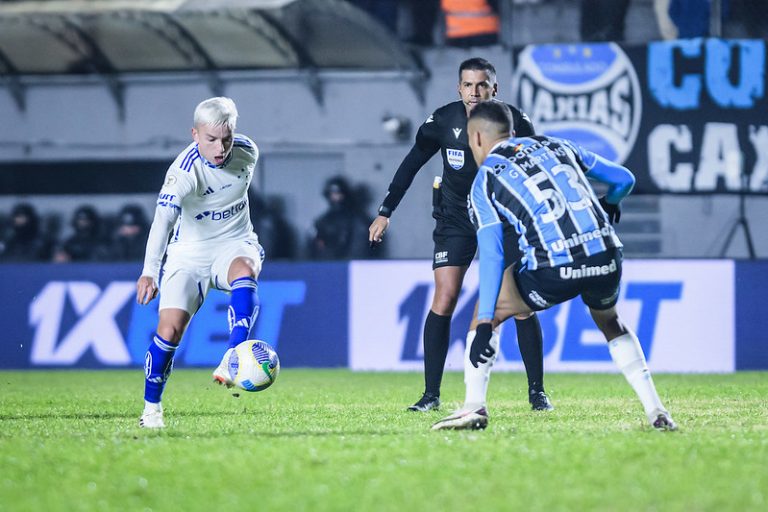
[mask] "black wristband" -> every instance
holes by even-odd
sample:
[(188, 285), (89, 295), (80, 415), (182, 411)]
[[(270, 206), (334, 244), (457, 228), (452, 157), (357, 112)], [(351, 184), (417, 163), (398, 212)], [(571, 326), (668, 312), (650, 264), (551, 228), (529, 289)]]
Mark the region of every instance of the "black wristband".
[(392, 209), (384, 205), (381, 205), (378, 210), (378, 215), (383, 216), (388, 218), (390, 217), (392, 213)]

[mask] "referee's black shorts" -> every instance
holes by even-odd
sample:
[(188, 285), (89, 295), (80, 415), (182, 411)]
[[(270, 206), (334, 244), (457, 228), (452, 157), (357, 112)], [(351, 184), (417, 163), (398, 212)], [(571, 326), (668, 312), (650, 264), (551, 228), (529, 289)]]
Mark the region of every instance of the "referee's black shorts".
[[(468, 217), (462, 218), (456, 215), (435, 215), (436, 225), (433, 234), (434, 247), (433, 258), (433, 270), (445, 266), (469, 266), (477, 252), (477, 242), (476, 231)], [(504, 242), (505, 268), (520, 260), (522, 255), (518, 244), (519, 237), (511, 225), (505, 223), (504, 230)]]

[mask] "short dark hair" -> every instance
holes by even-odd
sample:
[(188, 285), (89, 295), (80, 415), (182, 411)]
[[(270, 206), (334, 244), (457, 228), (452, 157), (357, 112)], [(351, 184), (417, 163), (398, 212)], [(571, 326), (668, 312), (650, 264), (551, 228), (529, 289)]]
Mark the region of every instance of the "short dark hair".
[(476, 57), (465, 60), (461, 63), (459, 69), (459, 81), (461, 81), (461, 75), (464, 70), (483, 71), (487, 74), (489, 79), (492, 83), (496, 81), (496, 71), (494, 66), (488, 61), (482, 58)]
[(511, 110), (505, 103), (499, 101), (492, 100), (478, 103), (471, 111), (469, 117), (469, 121), (475, 119), (488, 121), (500, 125), (501, 131), (511, 133), (514, 128), (513, 118)]

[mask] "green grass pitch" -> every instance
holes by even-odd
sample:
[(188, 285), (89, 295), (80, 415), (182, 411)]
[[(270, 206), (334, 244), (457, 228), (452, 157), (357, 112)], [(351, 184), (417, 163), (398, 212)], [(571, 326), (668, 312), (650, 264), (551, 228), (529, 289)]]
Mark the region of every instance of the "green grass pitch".
[(492, 376), (489, 429), (481, 432), (432, 432), (431, 424), (457, 407), (463, 397), (462, 374), (449, 372), (444, 379), (442, 411), (423, 414), (404, 411), (421, 391), (422, 377), (417, 373), (355, 373), (344, 370), (284, 370), (273, 387), (263, 392), (233, 397), (231, 392), (210, 383), (208, 370), (175, 370), (164, 399), (168, 428), (161, 432), (140, 430), (136, 422), (142, 406), (143, 373), (136, 371), (62, 371), (0, 372), (0, 511), (62, 510), (171, 511), (217, 510), (364, 511), (386, 510), (671, 511), (768, 510), (768, 372), (724, 375), (655, 375), (658, 390), (681, 428), (677, 433), (657, 433), (646, 426), (640, 405), (620, 374), (549, 374), (546, 383), (557, 410), (546, 413), (531, 413), (525, 400), (525, 379), (521, 373), (499, 373)]

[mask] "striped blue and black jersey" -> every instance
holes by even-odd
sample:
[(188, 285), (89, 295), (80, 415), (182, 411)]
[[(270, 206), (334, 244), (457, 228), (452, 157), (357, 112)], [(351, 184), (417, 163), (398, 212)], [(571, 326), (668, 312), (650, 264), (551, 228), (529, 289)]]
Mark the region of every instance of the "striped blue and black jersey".
[(470, 215), (478, 230), (497, 223), (508, 222), (516, 229), (522, 254), (522, 268), (532, 270), (569, 264), (621, 245), (587, 178), (588, 174), (598, 161), (598, 156), (567, 141), (543, 136), (512, 138), (497, 145), (486, 158), (475, 179), (470, 197)]
[(482, 164), (473, 183), (469, 199), (469, 214), (476, 227), (480, 260), (480, 290), (478, 320), (492, 320), (501, 284), (504, 267), (503, 223), (508, 221), (517, 231), (521, 252), (521, 271), (572, 265), (583, 259), (621, 245), (586, 176), (610, 185), (605, 198), (609, 204), (618, 204), (634, 187), (634, 177), (629, 170), (564, 140), (538, 136), (521, 138), (511, 138), (496, 145)]

